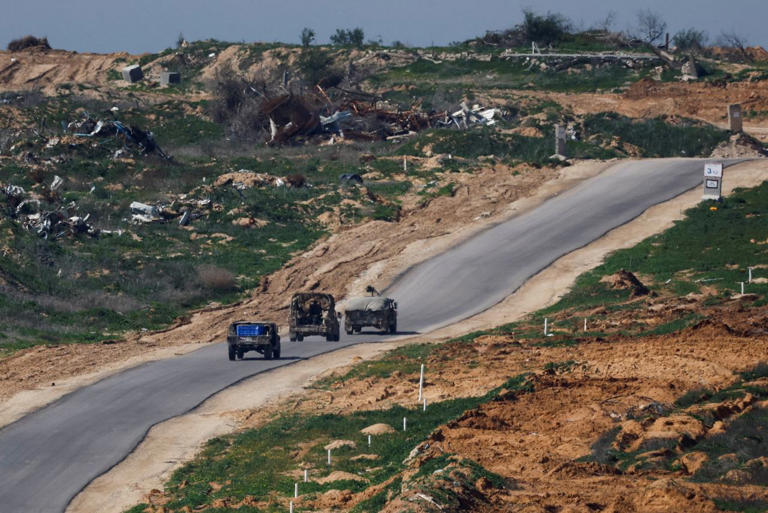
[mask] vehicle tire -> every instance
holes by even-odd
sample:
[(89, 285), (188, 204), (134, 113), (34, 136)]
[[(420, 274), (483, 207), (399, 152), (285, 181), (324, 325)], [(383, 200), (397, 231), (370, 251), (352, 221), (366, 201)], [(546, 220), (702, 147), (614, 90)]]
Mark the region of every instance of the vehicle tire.
[(228, 345), (228, 356), (230, 361), (234, 361), (236, 358), (236, 351), (233, 345)]
[(345, 327), (345, 331), (347, 335), (352, 335), (353, 331), (354, 331), (352, 327)]
[(237, 359), (242, 360), (244, 357), (245, 351), (241, 350), (237, 350), (236, 354), (237, 358)]
[(360, 334), (362, 329), (362, 327), (355, 327), (353, 330), (355, 333)]
[(297, 341), (302, 342), (304, 338), (304, 336), (300, 334), (297, 334), (296, 337)]
[(280, 359), (281, 355), (281, 347), (279, 341), (277, 345), (274, 349), (273, 352), (273, 357), (276, 359)]
[(291, 335), (290, 337), (289, 335), (289, 339), (291, 342), (295, 342), (297, 339), (295, 335)]
[(396, 321), (392, 323), (391, 323), (388, 330), (390, 334), (396, 334), (397, 332), (397, 325)]
[(266, 346), (264, 350), (264, 359), (267, 360), (271, 360), (273, 357), (273, 350), (272, 346)]

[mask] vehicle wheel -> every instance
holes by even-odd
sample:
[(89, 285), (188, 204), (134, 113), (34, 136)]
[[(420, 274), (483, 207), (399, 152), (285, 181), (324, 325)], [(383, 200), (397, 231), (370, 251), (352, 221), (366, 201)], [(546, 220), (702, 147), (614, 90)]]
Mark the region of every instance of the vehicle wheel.
[(271, 360), (273, 357), (273, 350), (271, 346), (267, 346), (264, 350), (264, 359), (267, 360)]
[(235, 348), (231, 345), (228, 345), (228, 356), (230, 361), (234, 361), (236, 358), (236, 352)]
[(395, 321), (394, 323), (390, 324), (389, 329), (389, 333), (392, 334), (396, 334), (397, 332), (397, 325)]
[(303, 342), (304, 336), (300, 334), (296, 335), (296, 337), (297, 341), (301, 342), (302, 340)]
[(296, 336), (293, 335), (289, 337), (289, 339), (291, 342), (295, 342), (297, 340)]
[(354, 332), (358, 334), (361, 333), (362, 327), (355, 327), (354, 330)]
[(273, 357), (276, 359), (280, 359), (281, 355), (281, 348), (280, 343), (278, 343), (273, 352)]
[(237, 359), (242, 360), (244, 357), (245, 351), (241, 350), (238, 350), (237, 353)]
[(353, 331), (353, 328), (349, 327), (345, 327), (345, 331), (347, 335), (352, 335)]

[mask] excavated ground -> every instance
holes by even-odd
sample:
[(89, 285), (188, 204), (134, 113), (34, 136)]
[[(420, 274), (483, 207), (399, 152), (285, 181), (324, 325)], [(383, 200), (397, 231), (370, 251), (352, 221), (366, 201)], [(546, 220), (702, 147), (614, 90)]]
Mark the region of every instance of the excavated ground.
[[(687, 391), (702, 387), (721, 389), (733, 382), (737, 373), (766, 360), (768, 307), (751, 308), (749, 296), (714, 307), (705, 306), (707, 295), (694, 298), (646, 298), (634, 301), (642, 313), (622, 311), (606, 314), (594, 329), (614, 329), (639, 321), (651, 327), (666, 322), (682, 309), (694, 309), (708, 319), (675, 334), (632, 338), (620, 335), (580, 336), (577, 327), (571, 335), (582, 341), (577, 345), (546, 347), (546, 338), (520, 338), (513, 335), (480, 336), (471, 343), (449, 343), (432, 352), (426, 362), (425, 396), (430, 404), (457, 397), (476, 396), (502, 384), (511, 376), (527, 373), (534, 390), (528, 393), (504, 394), (434, 431), (406, 473), (414, 474), (427, 460), (447, 453), (470, 459), (515, 484), (500, 490), (481, 480), (475, 484), (477, 491), (465, 511), (584, 512), (625, 512), (718, 511), (713, 499), (726, 497), (757, 501), (768, 499), (765, 487), (729, 481), (705, 483), (688, 480), (697, 467), (684, 457), (682, 466), (661, 470), (632, 466), (625, 468), (585, 460), (605, 433), (619, 427), (633, 434), (635, 446), (656, 439), (673, 439), (681, 448), (690, 435), (703, 440), (728, 430), (734, 420), (756, 408), (766, 408), (768, 401), (723, 401), (706, 407), (722, 413), (721, 421), (708, 429), (691, 415), (668, 413), (674, 401)], [(389, 378), (333, 379), (347, 373), (346, 367), (324, 378), (332, 383), (329, 389), (320, 387), (278, 407), (240, 412), (238, 416), (244, 427), (259, 427), (289, 403), (294, 413), (317, 414), (382, 409), (398, 404), (412, 406), (419, 376), (395, 371)], [(298, 499), (299, 507), (320, 512), (348, 509), (372, 495), (372, 489), (359, 493), (334, 490), (306, 503)], [(406, 503), (415, 511), (437, 511), (428, 502), (397, 499), (382, 511), (396, 511)], [(152, 512), (162, 512), (163, 494), (155, 490), (146, 500)], [(556, 321), (581, 318), (595, 311), (563, 313)], [(642, 425), (633, 419), (656, 408), (660, 413)], [(569, 333), (562, 331), (555, 335), (560, 339)]]

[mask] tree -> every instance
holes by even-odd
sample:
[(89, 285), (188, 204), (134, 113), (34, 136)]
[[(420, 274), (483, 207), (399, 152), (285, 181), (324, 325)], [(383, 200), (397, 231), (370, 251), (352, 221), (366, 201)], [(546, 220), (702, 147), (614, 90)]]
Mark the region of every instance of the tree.
[(364, 41), (364, 32), (360, 27), (353, 29), (336, 29), (336, 33), (330, 36), (330, 40), (332, 44), (340, 46), (354, 46), (362, 49)]
[(519, 28), (521, 30), (528, 42), (533, 42), (545, 45), (551, 44), (559, 41), (570, 29), (570, 21), (564, 16), (557, 13), (548, 13), (545, 15), (539, 15), (529, 9), (523, 9), (524, 19)]
[(639, 38), (651, 45), (657, 42), (665, 33), (667, 28), (667, 24), (659, 14), (649, 9), (638, 11), (637, 16)]
[(305, 27), (301, 33), (301, 41), (302, 47), (307, 48), (311, 45), (315, 38), (316, 33), (312, 29)]
[(673, 43), (680, 51), (700, 51), (704, 46), (708, 38), (706, 32), (694, 29), (694, 27), (677, 32), (673, 37)]
[(609, 32), (612, 28), (616, 21), (617, 13), (615, 10), (611, 10), (606, 14), (605, 18), (597, 22), (595, 26), (598, 29), (604, 32)]
[(752, 62), (753, 60), (752, 56), (746, 51), (747, 45), (747, 40), (737, 32), (734, 31), (730, 32), (723, 32), (720, 36), (719, 41), (722, 46), (726, 46), (737, 49), (746, 62)]

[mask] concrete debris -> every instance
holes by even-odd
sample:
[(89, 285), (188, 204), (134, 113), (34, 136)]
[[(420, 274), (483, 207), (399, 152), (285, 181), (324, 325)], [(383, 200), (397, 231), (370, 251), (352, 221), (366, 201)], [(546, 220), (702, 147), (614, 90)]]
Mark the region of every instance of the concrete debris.
[(131, 218), (132, 223), (136, 224), (149, 223), (163, 220), (162, 216), (160, 215), (161, 209), (156, 206), (134, 201), (130, 204)]
[(59, 189), (60, 189), (64, 182), (64, 181), (60, 176), (56, 175), (55, 175), (50, 187), (51, 192), (55, 192)]
[(465, 102), (462, 102), (459, 110), (450, 115), (450, 120), (445, 120), (440, 123), (445, 126), (454, 126), (460, 129), (466, 129), (473, 125), (484, 125), (491, 126), (497, 123), (495, 119), (500, 112), (499, 109), (491, 108), (483, 108), (476, 104), (470, 109)]
[(74, 132), (75, 137), (86, 137), (90, 138), (99, 137), (108, 137), (113, 136), (121, 140), (125, 150), (129, 145), (133, 145), (143, 154), (148, 154), (156, 152), (164, 159), (172, 158), (164, 152), (157, 143), (152, 132), (144, 130), (134, 125), (125, 125), (121, 122), (117, 120), (111, 121), (95, 120), (86, 113), (85, 117), (78, 121), (70, 122), (67, 126), (67, 130)]
[(342, 184), (358, 183), (356, 184), (363, 185), (363, 178), (358, 174), (352, 174), (347, 173), (339, 175), (339, 182)]
[(179, 72), (166, 71), (161, 73), (160, 77), (160, 81), (161, 85), (167, 86), (181, 83), (181, 76)]
[(123, 79), (128, 82), (133, 83), (137, 82), (143, 79), (144, 75), (142, 69), (139, 65), (132, 65), (122, 68), (121, 72)]

